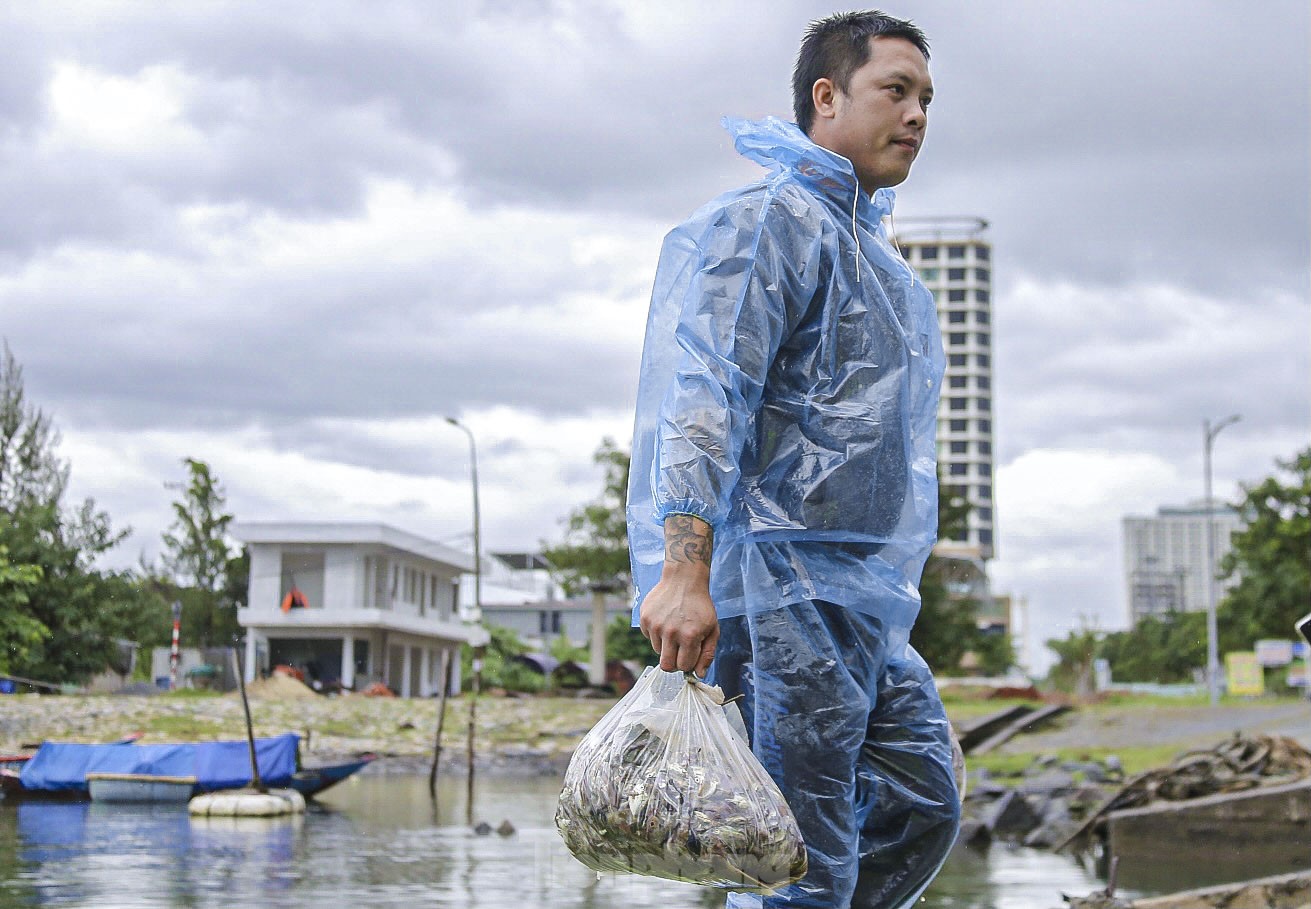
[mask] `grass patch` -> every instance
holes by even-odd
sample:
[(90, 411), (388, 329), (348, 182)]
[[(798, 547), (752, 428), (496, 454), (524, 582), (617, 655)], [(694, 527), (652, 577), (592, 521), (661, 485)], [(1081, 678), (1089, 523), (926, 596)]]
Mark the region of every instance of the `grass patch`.
[(151, 717), (145, 722), (144, 730), (153, 741), (161, 738), (174, 741), (207, 740), (220, 736), (224, 731), (225, 727), (223, 723), (214, 719), (187, 715), (161, 715)]
[(1149, 770), (1169, 765), (1184, 751), (1178, 745), (1155, 745), (1120, 748), (1074, 748), (1052, 751), (991, 754), (966, 757), (967, 769), (986, 769), (989, 775), (1001, 778), (1018, 777), (1041, 756), (1055, 755), (1061, 762), (1100, 762), (1112, 755), (1118, 758), (1127, 777)]
[(223, 696), (220, 692), (210, 690), (191, 688), (180, 688), (165, 692), (157, 696), (168, 699), (187, 700), (193, 700), (214, 699)]

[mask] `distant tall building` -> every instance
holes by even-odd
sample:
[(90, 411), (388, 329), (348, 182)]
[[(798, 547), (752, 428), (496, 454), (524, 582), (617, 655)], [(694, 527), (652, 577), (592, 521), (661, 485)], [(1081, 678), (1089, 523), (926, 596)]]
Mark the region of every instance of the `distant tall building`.
[[(1130, 622), (1135, 623), (1147, 615), (1160, 615), (1173, 611), (1198, 611), (1207, 608), (1208, 576), (1217, 574), (1222, 559), (1231, 549), (1231, 535), (1244, 527), (1240, 516), (1231, 505), (1216, 503), (1212, 512), (1214, 535), (1214, 562), (1208, 566), (1206, 556), (1207, 507), (1203, 501), (1182, 507), (1160, 507), (1156, 517), (1127, 516), (1123, 518), (1123, 568)], [(1217, 600), (1239, 580), (1235, 577), (1216, 584)]]
[(991, 321), (992, 247), (985, 237), (988, 223), (980, 218), (899, 219), (894, 226), (902, 253), (934, 296), (947, 360), (938, 419), (938, 453), (943, 495), (962, 498), (970, 504), (967, 529), (938, 543), (940, 554), (984, 562), (996, 555), (996, 521), (993, 490), (994, 460), (992, 326)]

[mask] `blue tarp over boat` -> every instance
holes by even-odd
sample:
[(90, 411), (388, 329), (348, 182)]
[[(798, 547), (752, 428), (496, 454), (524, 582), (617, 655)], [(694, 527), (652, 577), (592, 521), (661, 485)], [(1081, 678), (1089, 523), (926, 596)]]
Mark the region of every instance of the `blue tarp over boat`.
[[(220, 742), (146, 745), (126, 744), (78, 744), (44, 743), (22, 769), (20, 779), (24, 789), (49, 792), (70, 792), (87, 791), (87, 773), (117, 773), (197, 777), (196, 791), (239, 788), (251, 782), (249, 747), (247, 741), (224, 741)], [(272, 786), (287, 786), (296, 770), (299, 735), (291, 733), (256, 740), (256, 756), (262, 783)]]

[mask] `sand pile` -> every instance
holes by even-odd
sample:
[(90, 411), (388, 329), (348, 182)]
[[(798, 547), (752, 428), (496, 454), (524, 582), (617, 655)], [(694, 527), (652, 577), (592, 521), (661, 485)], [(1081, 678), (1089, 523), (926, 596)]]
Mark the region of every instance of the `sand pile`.
[(246, 686), (247, 696), (254, 699), (285, 700), (315, 698), (320, 697), (313, 689), (296, 679), (281, 673), (275, 673), (267, 678), (257, 679)]

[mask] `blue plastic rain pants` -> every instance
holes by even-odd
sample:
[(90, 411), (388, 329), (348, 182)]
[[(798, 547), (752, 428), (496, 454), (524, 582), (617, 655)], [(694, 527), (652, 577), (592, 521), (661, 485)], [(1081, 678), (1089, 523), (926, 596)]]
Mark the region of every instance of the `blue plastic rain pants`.
[[(891, 660), (882, 646), (883, 630), (877, 618), (825, 602), (804, 602), (725, 620), (708, 681), (721, 686), (727, 697), (743, 695), (742, 710), (755, 754), (776, 781), (797, 818), (808, 850), (809, 869), (805, 879), (763, 899), (763, 906), (845, 907), (886, 909), (910, 905), (934, 877), (955, 840), (961, 810), (951, 763), (950, 727), (928, 668), (912, 647)], [(735, 893), (729, 898), (728, 907), (761, 907), (761, 896)]]
[(955, 836), (958, 809), (946, 720), (929, 671), (907, 644), (920, 604), (917, 584), (937, 534), (936, 419), (944, 361), (934, 301), (895, 247), (883, 225), (895, 198), (889, 189), (863, 195), (849, 161), (811, 142), (795, 125), (772, 118), (756, 122), (725, 120), (740, 153), (770, 169), (762, 180), (712, 200), (666, 237), (655, 279), (639, 382), (628, 501), (628, 532), (635, 588), (634, 625), (644, 596), (659, 579), (664, 556), (663, 521), (670, 513), (696, 515), (714, 528), (710, 592), (722, 624), (713, 674), (727, 688), (743, 687), (755, 752), (786, 794), (807, 839), (811, 871), (802, 883), (765, 900), (765, 904), (846, 907), (858, 891), (861, 906), (893, 907), (914, 896), (937, 871)]

